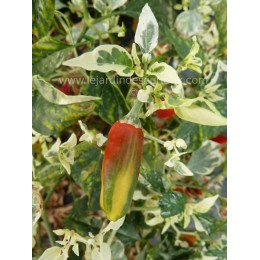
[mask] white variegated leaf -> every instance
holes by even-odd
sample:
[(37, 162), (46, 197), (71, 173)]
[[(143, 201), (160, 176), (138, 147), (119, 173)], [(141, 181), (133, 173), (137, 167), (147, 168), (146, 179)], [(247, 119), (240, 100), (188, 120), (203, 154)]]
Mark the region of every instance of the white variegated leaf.
[(194, 212), (199, 213), (205, 213), (209, 211), (210, 209), (215, 203), (219, 196), (218, 195), (214, 195), (216, 196), (206, 198), (201, 201), (200, 202), (193, 205), (193, 208)]
[(187, 10), (189, 11), (185, 11), (179, 14), (176, 19), (175, 26), (178, 32), (184, 36), (187, 37), (191, 37), (191, 36), (196, 34), (202, 29), (203, 23), (202, 17), (198, 11), (196, 10)]
[(207, 232), (204, 228), (201, 223), (196, 217), (195, 215), (192, 216), (195, 226), (196, 230), (200, 232), (204, 232), (207, 233)]
[(157, 46), (158, 42), (158, 24), (156, 19), (153, 13), (148, 4), (146, 4), (143, 8), (141, 13), (139, 17), (139, 20), (135, 36), (135, 43), (137, 43), (141, 49), (142, 53), (148, 53), (150, 52)]
[(60, 147), (61, 143), (61, 141), (59, 137), (54, 144), (52, 146), (44, 155), (45, 158), (52, 158), (56, 157)]
[(63, 148), (70, 149), (75, 147), (77, 143), (77, 138), (75, 134), (76, 133), (72, 133), (69, 139), (65, 142), (60, 145), (60, 148)]
[(184, 176), (192, 176), (193, 174), (190, 170), (186, 165), (179, 161), (175, 161), (175, 163), (173, 167), (175, 171)]
[(105, 260), (102, 256), (98, 249), (98, 248), (95, 247), (92, 251), (91, 254), (91, 260)]
[(146, 90), (141, 89), (141, 90), (138, 91), (137, 98), (140, 102), (147, 103), (145, 102), (150, 102), (152, 101), (151, 97), (151, 93), (153, 93), (153, 89), (149, 84), (146, 89)]
[(197, 106), (199, 105), (192, 104), (191, 106), (187, 107), (177, 107), (175, 108), (175, 112), (177, 116), (184, 120), (203, 125), (214, 126), (222, 126), (227, 124), (227, 119), (223, 116), (215, 113), (210, 110), (203, 107)]
[(43, 97), (48, 101), (51, 103), (59, 105), (67, 105), (77, 103), (85, 102), (93, 100), (98, 100), (101, 98), (96, 97), (79, 95), (77, 96), (70, 96), (66, 95), (62, 92), (55, 88), (49, 83), (45, 81), (41, 78), (38, 76), (34, 76), (33, 79), (33, 88), (38, 90)]
[(76, 67), (80, 67), (89, 71), (96, 71), (105, 72), (113, 71), (117, 72), (121, 76), (131, 76), (134, 72), (133, 66), (133, 62), (131, 56), (125, 49), (120, 46), (116, 45), (100, 45), (92, 51), (85, 53), (78, 57), (66, 61), (62, 64), (66, 66)]
[(121, 218), (114, 222), (115, 221), (111, 221), (104, 229), (103, 232), (105, 233), (111, 230), (117, 230), (123, 225), (125, 218), (125, 216)]
[(106, 243), (102, 243), (100, 247), (100, 252), (104, 260), (105, 259), (111, 259), (111, 250), (110, 246)]
[(197, 150), (193, 152), (188, 164), (188, 168), (194, 173), (202, 175), (206, 175), (211, 174), (216, 167), (220, 166), (223, 161), (223, 156), (220, 150), (220, 146), (218, 143), (208, 140), (203, 142), (202, 146)]
[(55, 246), (50, 248), (49, 248), (44, 251), (44, 252), (38, 260), (48, 260), (52, 259), (53, 260), (57, 260), (60, 255), (61, 255), (62, 249), (59, 247)]
[(165, 82), (175, 84), (182, 84), (182, 83), (175, 69), (166, 63), (162, 62), (154, 62), (149, 68), (147, 72), (148, 75), (153, 75), (157, 77), (157, 79), (158, 79)]
[(78, 243), (75, 243), (72, 248), (72, 250), (78, 257), (79, 255), (79, 247)]

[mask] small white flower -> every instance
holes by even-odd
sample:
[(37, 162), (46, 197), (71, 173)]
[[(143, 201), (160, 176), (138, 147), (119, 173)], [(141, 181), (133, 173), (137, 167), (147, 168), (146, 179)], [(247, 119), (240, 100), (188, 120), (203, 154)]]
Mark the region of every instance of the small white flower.
[(177, 139), (176, 142), (176, 147), (178, 148), (187, 149), (187, 145), (183, 139)]
[(170, 151), (173, 150), (176, 142), (175, 138), (174, 140), (170, 141), (163, 142), (165, 143), (163, 144), (166, 149)]
[(97, 144), (100, 148), (107, 140), (107, 138), (101, 133), (100, 133), (96, 135), (97, 143)]

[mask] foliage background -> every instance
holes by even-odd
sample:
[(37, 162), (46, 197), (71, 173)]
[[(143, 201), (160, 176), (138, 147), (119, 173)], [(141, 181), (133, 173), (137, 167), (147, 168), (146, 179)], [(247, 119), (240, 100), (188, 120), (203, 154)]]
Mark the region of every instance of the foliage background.
[[(76, 52), (80, 54), (102, 43), (118, 43), (130, 51), (138, 18), (143, 6), (148, 2), (156, 17), (160, 27), (160, 45), (153, 54), (159, 60), (173, 64), (178, 57), (184, 59), (191, 49), (191, 35), (197, 35), (201, 47), (200, 56), (203, 61), (203, 66), (210, 64), (214, 73), (218, 62), (226, 60), (226, 28), (225, 1), (207, 1), (203, 2), (191, 1), (187, 9), (183, 1), (181, 10), (176, 10), (177, 1), (130, 1), (119, 9), (108, 15), (111, 31), (107, 38), (108, 29), (96, 37), (96, 33), (84, 36), (81, 42), (79, 34), (73, 39), (77, 26), (80, 31), (84, 30), (86, 14), (83, 2), (71, 2), (33, 1), (33, 75), (39, 75), (54, 86), (67, 94), (76, 96), (80, 94), (90, 96), (101, 97), (101, 102), (97, 101), (76, 102), (63, 105), (48, 99), (34, 83), (33, 103), (33, 123), (34, 135), (33, 144), (34, 186), (36, 197), (36, 206), (42, 205), (41, 218), (34, 226), (35, 231), (34, 240), (33, 255), (36, 259), (53, 243), (52, 239), (57, 239), (51, 230), (60, 228), (73, 230), (85, 237), (90, 232), (98, 234), (105, 217), (99, 207), (100, 175), (100, 168), (102, 160), (102, 148), (84, 141), (75, 146), (74, 162), (71, 166), (71, 175), (67, 175), (62, 162), (52, 157), (46, 158), (45, 154), (59, 138), (64, 144), (74, 132), (79, 140), (83, 133), (77, 121), (82, 120), (93, 134), (102, 133), (107, 136), (110, 126), (128, 112), (132, 101), (136, 96), (136, 89), (123, 84), (116, 86), (110, 83), (105, 86), (90, 85), (90, 78), (110, 76), (99, 72), (87, 72), (80, 69), (71, 70), (61, 64)], [(211, 259), (225, 259), (225, 236), (226, 218), (225, 179), (226, 171), (225, 160), (206, 176), (196, 175), (191, 177), (179, 176), (164, 168), (165, 151), (155, 143), (148, 141), (145, 146), (141, 178), (138, 188), (145, 196), (151, 192), (158, 192), (166, 198), (166, 203), (172, 203), (167, 198), (167, 192), (172, 191), (186, 194), (189, 202), (196, 202), (202, 199), (216, 194), (220, 195), (218, 202), (211, 211), (198, 216), (206, 232), (199, 232), (191, 225), (188, 230), (197, 238), (194, 244), (183, 239), (186, 244), (177, 244), (177, 232), (172, 228), (161, 234), (164, 225), (159, 223), (151, 227), (147, 223), (142, 201), (135, 201), (132, 210), (127, 216), (123, 226), (115, 233), (115, 241), (112, 245), (112, 254), (118, 258), (143, 259), (207, 259), (202, 255), (215, 256)], [(225, 134), (226, 127), (205, 126), (181, 120), (175, 117), (171, 120), (161, 120), (155, 115), (143, 121), (143, 127), (151, 134), (164, 140), (170, 137), (183, 138), (188, 146), (189, 156), (184, 160), (187, 164), (190, 158), (201, 146), (203, 142), (224, 133)], [(226, 116), (226, 74), (222, 72), (218, 79), (220, 94), (225, 98), (215, 103), (220, 112)], [(201, 6), (210, 6), (214, 12), (204, 16), (203, 22), (194, 20), (190, 24), (186, 20), (201, 13)], [(188, 84), (185, 89), (188, 96), (192, 98), (202, 90), (203, 84)], [(205, 76), (188, 69), (182, 73), (182, 80), (185, 81), (185, 77), (200, 78)], [(103, 19), (90, 2), (87, 9), (96, 22)], [(179, 28), (177, 16), (188, 11), (193, 13), (184, 19), (185, 27), (179, 17)], [(75, 78), (74, 83), (60, 82), (61, 78)], [(125, 25), (126, 36), (118, 38), (123, 32), (122, 21)], [(185, 232), (181, 222), (176, 226), (181, 232)], [(71, 252), (69, 259), (81, 259)], [(221, 145), (222, 153), (225, 158), (225, 146)], [(160, 49), (167, 43), (166, 51)], [(115, 19), (115, 15), (119, 15), (119, 22)], [(212, 29), (212, 23), (216, 26)]]

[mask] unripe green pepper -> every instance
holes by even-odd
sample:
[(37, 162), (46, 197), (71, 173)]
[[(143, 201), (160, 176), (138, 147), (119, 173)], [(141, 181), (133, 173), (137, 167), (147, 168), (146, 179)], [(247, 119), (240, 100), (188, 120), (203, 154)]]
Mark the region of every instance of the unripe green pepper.
[(101, 179), (102, 185), (101, 189), (100, 202), (101, 207), (105, 212), (109, 220), (114, 221), (124, 216), (128, 211), (130, 207), (135, 189), (138, 179), (141, 163), (144, 138), (142, 129), (131, 122), (126, 120), (122, 122), (118, 121), (112, 126), (108, 135), (108, 142), (105, 151), (102, 167), (102, 174)]

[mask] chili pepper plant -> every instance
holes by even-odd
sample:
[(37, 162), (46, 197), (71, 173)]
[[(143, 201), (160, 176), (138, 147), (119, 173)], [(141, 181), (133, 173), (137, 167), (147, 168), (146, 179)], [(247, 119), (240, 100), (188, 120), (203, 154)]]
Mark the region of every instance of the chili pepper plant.
[(226, 126), (226, 0), (195, 1), (144, 0), (74, 0), (68, 1), (56, 0), (33, 0), (33, 15), (32, 76), (33, 96), (32, 102), (33, 152), (32, 219), (33, 259), (46, 260), (67, 259), (118, 260), (128, 259), (221, 260), (226, 259), (226, 147), (227, 143)]

